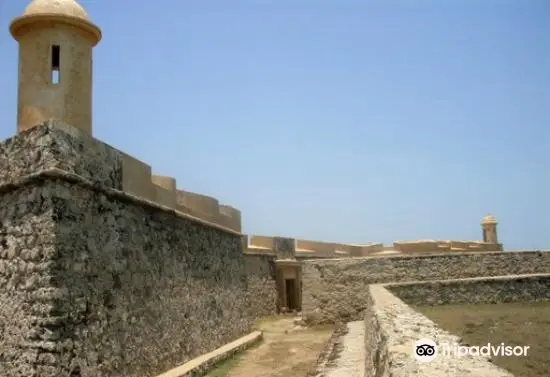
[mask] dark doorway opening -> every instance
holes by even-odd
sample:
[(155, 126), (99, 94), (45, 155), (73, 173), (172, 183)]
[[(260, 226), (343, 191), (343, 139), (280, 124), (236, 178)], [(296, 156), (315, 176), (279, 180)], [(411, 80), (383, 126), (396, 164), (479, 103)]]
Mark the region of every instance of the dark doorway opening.
[(290, 310), (294, 310), (298, 309), (297, 307), (297, 303), (296, 280), (294, 279), (285, 279), (286, 297), (287, 304), (286, 307)]

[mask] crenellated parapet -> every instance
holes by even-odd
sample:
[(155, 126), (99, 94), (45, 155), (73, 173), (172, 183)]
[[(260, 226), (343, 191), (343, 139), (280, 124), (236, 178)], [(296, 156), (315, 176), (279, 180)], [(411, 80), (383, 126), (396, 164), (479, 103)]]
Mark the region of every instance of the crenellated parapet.
[(367, 256), (380, 251), (384, 248), (382, 243), (361, 244), (350, 244), (327, 242), (298, 239), (296, 240), (297, 246), (297, 255), (304, 257), (309, 256), (313, 258), (330, 258), (353, 257), (358, 257)]
[(176, 209), (180, 211), (220, 225), (241, 233), (241, 212), (237, 209), (231, 206), (219, 203), (217, 199), (213, 197), (188, 191), (180, 190), (176, 190)]
[(273, 237), (273, 249), (277, 256), (277, 260), (295, 260), (296, 256), (296, 245), (297, 243), (295, 239), (282, 237)]
[(118, 150), (121, 156), (122, 166), (122, 189), (123, 191), (131, 194), (154, 202), (156, 197), (155, 190), (151, 181), (152, 171), (151, 166), (123, 152)]
[(469, 252), (476, 251), (482, 252), (499, 251), (503, 250), (502, 244), (489, 243), (480, 241), (445, 240), (417, 240), (415, 241), (396, 241), (393, 245), (393, 250), (402, 253), (423, 253), (446, 252), (444, 251), (455, 252), (465, 251)]
[(122, 151), (118, 151), (121, 156), (123, 179), (123, 191), (133, 195), (176, 210), (182, 213), (187, 214), (205, 221), (225, 227), (234, 231), (241, 232), (241, 212), (237, 209), (231, 206), (223, 204), (220, 205), (217, 199), (209, 196), (188, 191), (178, 190), (176, 179), (172, 177), (160, 175), (152, 174), (152, 167)]
[(339, 244), (335, 243), (316, 241), (309, 240), (297, 239), (296, 244), (297, 251), (303, 253), (310, 253), (314, 252), (320, 255), (325, 255), (329, 257), (333, 254), (347, 254), (347, 251), (339, 250)]
[[(122, 165), (122, 190), (133, 195), (192, 216), (208, 222), (222, 226), (241, 233), (241, 214), (239, 210), (229, 205), (220, 205), (217, 199), (209, 196), (178, 189), (176, 179), (172, 177), (153, 174), (151, 166), (122, 151), (116, 150), (120, 153)], [(75, 129), (69, 127), (74, 132), (79, 132)]]
[[(406, 253), (428, 252), (432, 252), (440, 250), (439, 248), (440, 244), (437, 240), (415, 240), (413, 241), (395, 241), (393, 244), (395, 250), (399, 252)], [(441, 246), (445, 247), (445, 243)]]
[(156, 175), (152, 175), (151, 180), (153, 187), (155, 196), (154, 199), (156, 203), (172, 208), (176, 209), (176, 180), (171, 177)]
[[(61, 141), (67, 138), (61, 135), (71, 135), (86, 143), (86, 152), (90, 159), (100, 157), (107, 150), (117, 154), (120, 163), (121, 181), (121, 187), (115, 187), (131, 195), (158, 204), (199, 219), (241, 233), (241, 212), (235, 208), (227, 205), (219, 205), (218, 200), (208, 196), (177, 189), (177, 183), (175, 178), (167, 176), (152, 174), (151, 166), (128, 154), (102, 142), (81, 130), (58, 120), (51, 120), (31, 128), (36, 128), (33, 133), (55, 132)], [(99, 177), (97, 172), (95, 177), (90, 177), (95, 179)]]
[(256, 235), (249, 235), (248, 238), (248, 248), (254, 250), (272, 250), (273, 241), (273, 237), (268, 236)]
[[(295, 253), (297, 258), (302, 259), (345, 258), (376, 256), (395, 254), (417, 254), (449, 252), (491, 252), (504, 250), (502, 244), (489, 243), (481, 241), (443, 240), (396, 241), (390, 246), (386, 246), (382, 243), (358, 244), (348, 244), (318, 241), (299, 239), (295, 239)], [(260, 235), (251, 235), (246, 237), (246, 242), (244, 250), (249, 253), (259, 253), (271, 255), (277, 255), (274, 244), (277, 237), (264, 236)]]
[(178, 210), (213, 223), (220, 223), (219, 218), (219, 201), (215, 198), (205, 195), (183, 190), (177, 190), (177, 204)]
[[(383, 250), (383, 243), (361, 244), (346, 244), (317, 241), (298, 239), (293, 239), (295, 251), (295, 257), (302, 259), (357, 257), (368, 256)], [(277, 239), (290, 239), (292, 238), (285, 238), (257, 235), (246, 235), (245, 251), (249, 253), (260, 253), (264, 254), (277, 255), (277, 248), (273, 246), (277, 244)]]
[(242, 231), (241, 212), (237, 209), (231, 206), (223, 204), (219, 206), (219, 221), (220, 225), (223, 225), (231, 229), (238, 231)]
[(206, 219), (212, 222), (217, 222), (219, 215), (219, 203), (217, 199), (209, 196), (182, 190), (178, 190), (177, 195), (177, 200), (178, 206), (181, 206), (190, 211), (195, 216)]
[[(216, 199), (193, 193), (187, 193), (186, 197), (201, 198), (210, 198), (201, 202), (206, 204), (202, 206), (195, 206), (198, 210), (194, 211), (179, 204), (181, 197), (181, 191), (177, 189), (176, 179), (172, 177), (152, 174), (152, 167), (132, 156), (98, 140), (80, 129), (59, 120), (50, 120), (19, 133), (24, 135), (20, 138), (13, 137), (7, 144), (15, 146), (19, 143), (27, 145), (27, 152), (41, 148), (45, 151), (40, 156), (52, 163), (55, 168), (74, 174), (80, 175), (99, 185), (121, 191), (140, 200), (144, 200), (181, 213), (218, 227), (222, 227), (235, 232), (241, 233), (241, 219), (240, 212), (235, 208), (225, 205), (219, 206)], [(105, 163), (102, 171), (84, 171), (81, 167), (91, 161), (102, 161), (109, 155), (112, 161), (116, 161), (118, 165), (109, 166)], [(17, 162), (12, 161), (9, 169), (19, 166)], [(220, 206), (224, 211), (224, 219), (220, 215)], [(73, 145), (77, 139), (80, 144)], [(45, 170), (50, 165), (44, 165)]]
[(340, 248), (352, 257), (358, 257), (371, 255), (375, 253), (383, 251), (384, 245), (381, 243), (373, 243), (371, 244), (360, 245), (352, 244), (343, 244), (339, 245)]

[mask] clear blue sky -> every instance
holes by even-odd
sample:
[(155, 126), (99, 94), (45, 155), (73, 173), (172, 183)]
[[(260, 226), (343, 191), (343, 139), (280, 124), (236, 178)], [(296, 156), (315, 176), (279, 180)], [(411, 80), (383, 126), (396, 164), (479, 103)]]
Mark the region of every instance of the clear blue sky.
[[(95, 23), (103, 29), (104, 38), (94, 51), (94, 136), (152, 165), (155, 173), (175, 177), (180, 188), (214, 196), (242, 211), (245, 232), (345, 242), (387, 242), (408, 239), (481, 239), (480, 220), (488, 211), (498, 217), (500, 238), (507, 248), (550, 248), (550, 4), (547, 0), (487, 1), (375, 1), (360, 0), (194, 1), (159, 0), (154, 2), (81, 0)], [(14, 135), (16, 118), (17, 45), (8, 32), (9, 20), (21, 13), (29, 0), (0, 0), (0, 140)]]

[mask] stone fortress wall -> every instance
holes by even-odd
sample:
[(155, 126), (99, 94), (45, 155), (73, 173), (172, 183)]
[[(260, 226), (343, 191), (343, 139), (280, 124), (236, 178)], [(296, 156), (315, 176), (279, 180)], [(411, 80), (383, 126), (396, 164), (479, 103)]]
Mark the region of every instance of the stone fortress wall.
[(356, 321), (363, 319), (368, 297), (367, 293), (370, 285), (398, 282), (428, 281), (482, 277), (490, 277), (510, 275), (545, 274), (550, 273), (550, 252), (532, 251), (524, 252), (448, 253), (421, 255), (379, 256), (375, 257), (329, 259), (319, 260), (310, 260), (302, 262), (302, 311), (305, 321), (311, 324), (334, 323), (341, 321)]
[[(476, 252), (498, 250), (503, 246), (499, 244), (494, 244), (479, 242), (465, 242), (453, 241), (427, 242), (423, 241), (417, 242), (394, 244), (394, 247), (388, 247), (380, 243), (357, 245), (314, 241), (288, 238), (287, 240), (293, 249), (290, 255), (282, 256), (278, 255), (275, 244), (278, 237), (251, 235), (242, 235), (244, 255), (248, 278), (248, 288), (249, 302), (252, 317), (258, 317), (272, 315), (281, 310), (287, 300), (285, 289), (285, 278), (295, 279), (299, 285), (299, 301), (296, 305), (297, 310), (302, 309), (302, 267), (297, 272), (280, 265), (286, 258), (306, 263), (300, 266), (305, 266), (309, 260), (322, 260), (336, 258), (346, 260), (355, 260), (362, 257), (382, 257), (390, 255), (404, 255), (417, 256), (438, 253)], [(333, 286), (326, 286), (322, 288), (330, 292)], [(463, 248), (444, 247), (457, 244)], [(378, 271), (368, 270), (371, 274), (376, 275)], [(431, 245), (444, 246), (434, 249)], [(288, 272), (278, 270), (284, 269)]]
[[(330, 363), (326, 358), (319, 363), (316, 376), (320, 377), (339, 376), (375, 376), (379, 377), (406, 376), (440, 377), (447, 376), (492, 377), (515, 377), (512, 373), (496, 365), (488, 354), (482, 352), (466, 357), (438, 354), (436, 358), (428, 362), (417, 362), (413, 356), (415, 345), (420, 339), (429, 339), (440, 346), (447, 342), (447, 351), (457, 345), (466, 346), (463, 339), (446, 331), (419, 311), (415, 310), (415, 306), (457, 304), (492, 304), (546, 301), (550, 299), (550, 273), (537, 274), (407, 282), (369, 285), (362, 293), (364, 300), (364, 316), (358, 320), (339, 324), (333, 337), (325, 349), (324, 354), (330, 356)], [(515, 345), (514, 352), (531, 348), (525, 345)], [(475, 344), (479, 347), (485, 344)]]
[(0, 144), (0, 324), (0, 376), (25, 376), (57, 377), (98, 376), (140, 377), (158, 374), (247, 334), (251, 329), (247, 274), (240, 233), (186, 214), (123, 191), (124, 166), (122, 156), (117, 150), (62, 122), (50, 121), (26, 130)]
[[(455, 375), (477, 377), (515, 377), (512, 373), (494, 364), (489, 356), (475, 355), (460, 357), (439, 356), (430, 362), (417, 362), (412, 356), (415, 343), (421, 338), (433, 340), (436, 344), (465, 345), (460, 338), (438, 327), (435, 323), (409, 305), (435, 305), (477, 303), (500, 303), (545, 301), (550, 299), (550, 273), (540, 274), (473, 278), (452, 280), (382, 284), (369, 285), (363, 292), (365, 310), (360, 327), (364, 332), (361, 337), (364, 342), (364, 352), (356, 367), (360, 371), (358, 375), (388, 377), (393, 376), (446, 376)], [(342, 364), (339, 358), (346, 359), (340, 356), (333, 363)]]
[[(0, 375), (74, 376), (98, 373), (105, 376), (135, 376), (159, 373), (246, 334), (253, 318), (274, 314), (282, 309), (289, 293), (285, 291), (285, 279), (299, 282), (295, 299), (301, 306), (303, 261), (333, 258), (356, 261), (366, 257), (377, 258), (389, 251), (381, 244), (353, 245), (261, 236), (247, 236), (213, 220), (218, 202), (196, 194), (182, 196), (190, 208), (202, 205), (202, 214), (210, 213), (212, 217), (174, 208), (175, 179), (151, 175), (151, 186), (139, 185), (131, 173), (135, 167), (127, 163), (128, 155), (63, 122), (51, 120), (41, 125), (30, 127), (0, 144), (0, 206), (2, 218), (0, 268), (0, 319), (4, 324), (2, 338), (7, 351), (0, 363)], [(134, 182), (129, 187), (155, 189), (155, 201), (138, 192), (125, 191), (126, 182)], [(369, 272), (374, 276), (384, 276), (384, 268)], [(398, 272), (393, 271), (388, 279), (396, 279)], [(167, 335), (161, 341), (156, 338), (158, 333)], [(18, 308), (31, 306), (29, 312)], [(130, 346), (135, 352), (122, 351)], [(193, 339), (192, 344), (181, 339)], [(309, 292), (307, 284), (302, 292)]]
[[(397, 242), (388, 247), (380, 243), (360, 245), (242, 234), (241, 211), (214, 198), (178, 188), (175, 178), (154, 174), (150, 165), (92, 137), (92, 48), (101, 40), (101, 32), (75, 0), (33, 0), (21, 17), (14, 19), (9, 29), (20, 46), (19, 66), (20, 70), (17, 135), (0, 143), (0, 308), (0, 376), (78, 377), (83, 376), (127, 377), (155, 375), (212, 350), (250, 332), (252, 319), (288, 309), (303, 310), (320, 321), (357, 318), (367, 305), (364, 294), (371, 283), (522, 273), (548, 272), (548, 253), (502, 253), (496, 235), (496, 220), (490, 216), (483, 221), (483, 241), (431, 241)], [(60, 74), (58, 83), (50, 82), (51, 70)]]
[(513, 302), (533, 302), (550, 300), (550, 273), (501, 276), (493, 277), (483, 277), (443, 280), (418, 281), (384, 284), (384, 287), (408, 305), (413, 306), (431, 306), (465, 304), (495, 304)]

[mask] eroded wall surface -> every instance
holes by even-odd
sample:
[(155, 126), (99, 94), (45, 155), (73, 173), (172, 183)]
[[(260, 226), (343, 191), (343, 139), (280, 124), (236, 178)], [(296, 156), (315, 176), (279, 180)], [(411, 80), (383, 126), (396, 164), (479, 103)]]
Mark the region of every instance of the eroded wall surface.
[(366, 292), (370, 284), (381, 283), (452, 279), (475, 277), (546, 273), (550, 273), (550, 252), (497, 252), (493, 253), (465, 253), (419, 256), (402, 256), (370, 258), (317, 260), (304, 261), (302, 268), (303, 290), (303, 300), (302, 304), (304, 319), (310, 323), (330, 323), (340, 321), (354, 321), (359, 320), (366, 305)]
[(277, 298), (276, 275), (275, 264), (276, 256), (267, 254), (256, 254), (246, 253), (244, 257), (248, 281), (248, 304), (250, 309), (251, 317), (257, 318), (272, 315), (277, 312)]
[(79, 176), (101, 186), (122, 190), (123, 186), (122, 157), (115, 149), (106, 144), (85, 135), (75, 128), (58, 121), (50, 121), (41, 126), (34, 127), (18, 135), (0, 142), (0, 184), (6, 184), (23, 177), (43, 171), (57, 169)]
[(44, 370), (49, 368), (49, 364), (57, 362), (55, 350), (58, 344), (58, 331), (63, 331), (63, 319), (55, 314), (57, 297), (66, 297), (66, 291), (59, 287), (52, 275), (52, 261), (56, 256), (56, 239), (54, 231), (55, 227), (52, 198), (43, 196), (43, 191), (38, 184), (0, 192), (0, 353), (0, 375), (11, 377), (47, 375)]
[[(142, 377), (158, 374), (201, 354), (208, 352), (249, 332), (251, 323), (248, 310), (246, 272), (240, 234), (201, 223), (134, 198), (114, 189), (122, 187), (120, 156), (102, 143), (68, 134), (56, 128), (41, 126), (23, 133), (0, 145), (0, 190), (0, 335), (2, 352), (0, 356), (0, 375), (8, 377), (34, 376), (47, 377), (101, 376), (110, 377)], [(71, 175), (51, 168), (63, 168), (75, 174)], [(42, 174), (27, 175), (45, 170)]]

